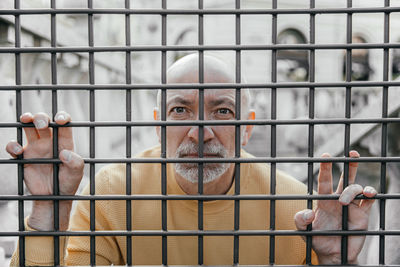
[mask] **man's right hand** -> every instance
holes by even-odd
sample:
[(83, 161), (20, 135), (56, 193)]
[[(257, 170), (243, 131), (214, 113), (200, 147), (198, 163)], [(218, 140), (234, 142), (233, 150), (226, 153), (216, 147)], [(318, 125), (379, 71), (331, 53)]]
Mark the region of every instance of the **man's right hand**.
[[(24, 159), (39, 158), (53, 158), (53, 130), (48, 127), (51, 118), (45, 113), (38, 113), (34, 115), (30, 113), (25, 113), (20, 118), (21, 123), (33, 123), (35, 127), (25, 127), (24, 130), (27, 140), (27, 144), (23, 147), (18, 143), (14, 141), (9, 142), (6, 147), (7, 152), (14, 158), (22, 154)], [(73, 152), (73, 141), (72, 128), (68, 127), (60, 127), (58, 130), (58, 143), (59, 159), (63, 162), (59, 166), (59, 191), (60, 195), (75, 195), (83, 175), (84, 161), (80, 156)], [(28, 189), (32, 195), (53, 195), (53, 164), (24, 164), (24, 181)], [(53, 216), (53, 201), (33, 201), (32, 212), (28, 219), (28, 225), (32, 228), (39, 230), (49, 231), (54, 229)], [(62, 231), (68, 229), (70, 210), (71, 212), (72, 201), (60, 201), (59, 210), (59, 229)], [(66, 112), (60, 111), (55, 115), (55, 123), (59, 125), (63, 125), (71, 121), (70, 115)]]

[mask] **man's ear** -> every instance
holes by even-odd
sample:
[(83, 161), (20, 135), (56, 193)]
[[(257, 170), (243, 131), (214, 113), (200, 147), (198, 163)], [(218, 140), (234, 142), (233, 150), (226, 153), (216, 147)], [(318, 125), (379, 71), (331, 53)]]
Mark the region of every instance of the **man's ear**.
[[(153, 110), (153, 117), (155, 121), (159, 121), (160, 117), (159, 110), (156, 106)], [(156, 135), (157, 133), (159, 143), (161, 143), (161, 139), (160, 126), (156, 126)]]
[[(242, 138), (242, 145), (245, 146), (248, 142), (252, 134), (252, 132), (254, 125), (246, 125), (244, 131)], [(250, 110), (248, 114), (247, 120), (255, 120), (255, 117), (256, 115), (254, 110)]]

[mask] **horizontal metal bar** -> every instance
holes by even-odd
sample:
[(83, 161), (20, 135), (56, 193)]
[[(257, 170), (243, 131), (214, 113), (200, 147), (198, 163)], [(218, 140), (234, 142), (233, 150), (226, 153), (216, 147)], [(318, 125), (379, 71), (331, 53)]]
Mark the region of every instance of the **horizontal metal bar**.
[(270, 50), (333, 50), (356, 49), (387, 49), (400, 48), (400, 43), (354, 43), (350, 44), (281, 44), (259, 45), (148, 45), (126, 46), (109, 46), (83, 47), (79, 46), (73, 47), (0, 47), (0, 53), (18, 54), (29, 53), (85, 53), (94, 52), (98, 53), (103, 52), (146, 52), (179, 51), (218, 51), (225, 50), (229, 51)]
[(366, 235), (370, 236), (377, 235), (400, 235), (400, 230), (323, 230), (307, 231), (285, 230), (240, 230), (236, 231), (210, 230), (170, 230), (166, 231), (158, 230), (135, 230), (131, 231), (40, 231), (0, 232), (0, 236), (198, 236), (202, 235), (207, 236), (268, 236), (272, 235), (277, 236), (338, 236), (361, 235)]
[(271, 9), (267, 8), (253, 9), (135, 9), (108, 8), (106, 9), (99, 8), (93, 9), (78, 9), (71, 8), (49, 9), (21, 9), (17, 10), (13, 9), (4, 9), (0, 10), (0, 15), (29, 15), (62, 14), (121, 14), (125, 15), (128, 14), (135, 15), (133, 14), (142, 15), (247, 15), (257, 15), (255, 14), (264, 15), (297, 14), (344, 14), (367, 13), (385, 13), (400, 12), (400, 7), (374, 7), (372, 8), (327, 8), (305, 9)]
[[(277, 264), (269, 265), (249, 265), (235, 264), (237, 265), (233, 265), (235, 267), (274, 267), (278, 266), (283, 267), (303, 267), (306, 265), (275, 265)], [(370, 267), (381, 267), (384, 265), (362, 265), (349, 264), (344, 266)], [(199, 267), (199, 265), (174, 265), (168, 264), (168, 267)], [(233, 266), (232, 265), (207, 265), (207, 267), (232, 267)], [(150, 265), (122, 265), (125, 267), (145, 267)], [(400, 265), (394, 265), (386, 264), (383, 266), (388, 267), (399, 267)], [(84, 266), (91, 267), (88, 265), (82, 265), (76, 266), (68, 265), (68, 267), (86, 267)], [(327, 265), (317, 265), (314, 264), (311, 266), (316, 267), (326, 267)], [(164, 267), (167, 265), (151, 265), (151, 267)], [(95, 265), (98, 267), (109, 267), (109, 265), (105, 266), (101, 265)], [(57, 267), (63, 267), (63, 265), (57, 265)], [(36, 265), (36, 266), (41, 267), (46, 267), (44, 266), (40, 266)], [(335, 266), (333, 265), (329, 265), (327, 266)]]
[[(306, 265), (275, 265), (277, 264), (269, 265), (248, 265), (236, 264), (235, 267), (274, 267), (278, 266), (283, 267), (303, 267)], [(371, 264), (365, 265), (358, 265), (351, 264), (347, 265), (344, 266), (348, 266), (369, 267), (382, 267), (382, 265), (369, 265)], [(172, 265), (168, 264), (168, 267), (199, 267), (199, 265)], [(232, 267), (232, 265), (207, 265), (207, 267)], [(148, 266), (150, 265), (123, 265), (126, 267), (141, 267)], [(386, 264), (383, 266), (388, 267), (399, 267), (400, 265), (394, 265)], [(328, 265), (316, 265), (314, 264), (311, 266), (316, 267), (325, 267)], [(151, 267), (164, 267), (167, 265), (151, 265)], [(97, 265), (95, 266), (100, 267), (107, 267), (109, 266)], [(68, 265), (68, 267), (79, 267), (75, 266)], [(57, 267), (63, 267), (63, 265), (57, 265)], [(79, 266), (80, 267), (86, 267), (83, 265), (79, 265)], [(89, 267), (88, 265), (85, 266)], [(38, 266), (41, 267), (43, 266)]]
[(72, 90), (83, 91), (95, 89), (98, 90), (148, 90), (171, 89), (216, 89), (214, 88), (223, 89), (244, 88), (253, 89), (288, 88), (328, 88), (337, 89), (337, 87), (357, 87), (361, 88), (366, 87), (381, 87), (385, 86), (389, 87), (400, 86), (400, 81), (352, 81), (350, 82), (296, 82), (274, 83), (260, 83), (254, 84), (248, 83), (218, 83), (196, 84), (197, 83), (187, 84), (184, 83), (180, 84), (98, 84), (94, 85), (84, 84), (60, 84), (56, 85), (44, 84), (8, 85), (0, 85), (0, 91), (15, 91), (24, 90), (28, 91), (33, 90)]
[[(328, 158), (324, 157), (316, 157), (312, 158), (306, 157), (257, 157), (255, 158), (83, 158), (84, 162), (88, 164), (95, 163), (305, 163), (332, 162), (332, 163), (345, 162), (400, 162), (400, 157), (367, 157), (355, 158), (333, 157)], [(0, 164), (62, 164), (61, 160), (55, 159), (41, 159), (0, 159)]]
[[(163, 126), (188, 126), (199, 125), (203, 126), (210, 125), (256, 125), (260, 126), (265, 125), (307, 125), (338, 124), (366, 124), (389, 123), (400, 123), (400, 118), (360, 118), (359, 119), (353, 118), (345, 119), (347, 118), (339, 119), (299, 119), (277, 120), (264, 119), (250, 120), (227, 120), (223, 121), (219, 120), (193, 121), (122, 121), (103, 121), (91, 122), (87, 121), (81, 122), (78, 121), (69, 123), (64, 125), (59, 125), (52, 122), (49, 123), (49, 127), (57, 128), (66, 127), (140, 127)], [(0, 122), (0, 128), (27, 128), (36, 127), (31, 123), (27, 124), (16, 122)]]
[[(225, 201), (234, 200), (335, 200), (339, 199), (339, 195), (307, 195), (303, 194), (277, 195), (256, 195), (258, 194), (250, 195), (178, 195), (152, 195), (141, 194), (137, 195), (27, 195), (23, 196), (19, 195), (1, 195), (0, 200), (12, 201), (21, 200), (27, 201), (40, 200), (76, 200), (80, 201), (85, 200), (170, 200), (227, 200)], [(369, 199), (400, 199), (400, 193), (394, 193), (392, 194), (378, 194), (372, 198), (368, 198)], [(368, 199), (365, 197), (360, 195), (355, 198), (358, 199)]]

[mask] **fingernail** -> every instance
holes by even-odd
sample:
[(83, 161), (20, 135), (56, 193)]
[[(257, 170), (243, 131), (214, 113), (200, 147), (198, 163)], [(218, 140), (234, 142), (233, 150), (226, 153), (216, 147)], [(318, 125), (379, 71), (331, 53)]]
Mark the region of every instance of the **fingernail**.
[(64, 122), (65, 118), (65, 115), (63, 114), (59, 114), (56, 116), (56, 120), (63, 120)]
[(364, 193), (367, 193), (372, 194), (376, 193), (376, 191), (373, 187), (369, 186), (366, 186), (364, 189)]
[(47, 125), (46, 121), (44, 120), (40, 120), (42, 119), (34, 121), (35, 127), (38, 129), (42, 129), (46, 127)]
[(339, 199), (339, 201), (345, 204), (349, 204), (351, 201), (351, 197), (347, 195), (341, 195)]
[(65, 159), (63, 160), (67, 162), (71, 161), (72, 157), (72, 153), (71, 152), (67, 150), (63, 150), (61, 153), (63, 158)]
[(31, 113), (25, 112), (27, 113), (22, 113), (24, 114), (20, 115), (20, 119), (21, 119), (25, 116), (29, 115)]
[(313, 212), (310, 210), (308, 210), (304, 212), (303, 214), (303, 218), (306, 222), (307, 221), (312, 217)]
[(13, 150), (14, 154), (19, 154), (22, 150), (22, 148), (20, 146), (16, 145), (14, 145)]

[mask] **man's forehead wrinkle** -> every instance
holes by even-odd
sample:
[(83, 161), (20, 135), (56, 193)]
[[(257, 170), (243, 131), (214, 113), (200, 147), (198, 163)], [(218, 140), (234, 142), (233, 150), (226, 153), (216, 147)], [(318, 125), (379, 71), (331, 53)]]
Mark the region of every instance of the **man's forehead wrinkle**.
[[(226, 104), (235, 107), (235, 91), (232, 89), (207, 89), (204, 96), (205, 98), (205, 104), (212, 106), (217, 106), (222, 104)], [(177, 103), (185, 105), (192, 105), (198, 103), (198, 90), (194, 89), (185, 89), (181, 90), (176, 90), (168, 92), (167, 97), (167, 104), (172, 104)]]
[[(204, 93), (205, 100), (211, 103), (235, 103), (235, 89), (228, 89), (224, 88), (222, 89), (206, 89)], [(198, 89), (175, 89), (167, 91), (167, 102), (196, 102), (198, 98), (199, 93)]]

